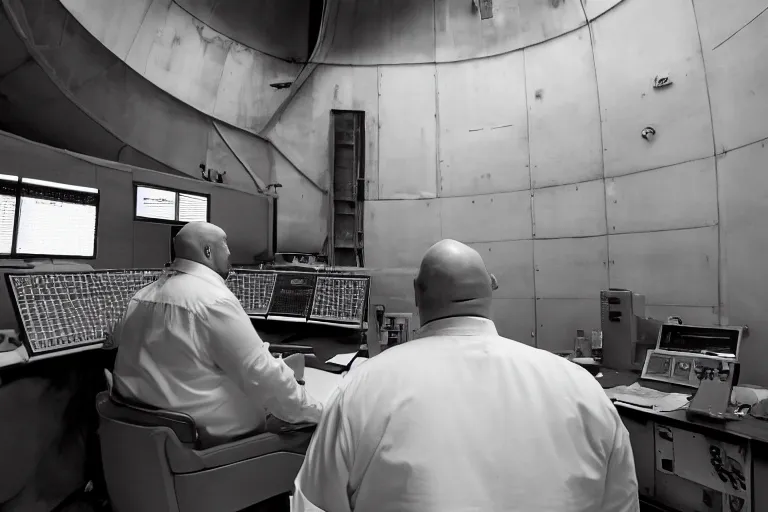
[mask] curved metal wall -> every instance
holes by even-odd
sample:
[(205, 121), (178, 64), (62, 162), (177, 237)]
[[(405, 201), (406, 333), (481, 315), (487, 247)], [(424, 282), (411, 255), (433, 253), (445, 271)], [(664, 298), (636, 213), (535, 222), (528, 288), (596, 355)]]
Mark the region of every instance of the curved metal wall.
[[(768, 245), (768, 227), (751, 219), (766, 216), (765, 139), (768, 135), (768, 73), (760, 60), (768, 49), (768, 19), (756, 1), (727, 6), (715, 0), (591, 0), (582, 2), (495, 0), (493, 18), (482, 21), (472, 3), (462, 0), (327, 1), (319, 42), (305, 67), (286, 61), (287, 48), (267, 47), (207, 1), (144, 0), (145, 11), (125, 11), (125, 34), (111, 21), (107, 31), (87, 15), (86, 0), (64, 0), (95, 38), (76, 31), (73, 20), (62, 25), (54, 0), (5, 1), (6, 9), (30, 18), (24, 31), (35, 36), (35, 61), (83, 108), (124, 142), (171, 168), (194, 173), (200, 158), (259, 172), (281, 183), (280, 249), (319, 251), (325, 240), (331, 108), (366, 111), (366, 263), (390, 278), (377, 280), (375, 298), (401, 310), (413, 309), (410, 279), (425, 248), (442, 237), (456, 238), (476, 246), (502, 283), (493, 301), (501, 333), (552, 350), (570, 345), (575, 329), (599, 327), (598, 291), (608, 286), (632, 288), (648, 295), (649, 313), (659, 318), (676, 312), (692, 323), (749, 324), (757, 340), (768, 328), (760, 309), (767, 276), (758, 257)], [(267, 83), (280, 70), (295, 83), (273, 95)], [(755, 341), (745, 345), (744, 358), (764, 358), (765, 348)], [(667, 73), (674, 84), (656, 90), (653, 79)], [(745, 368), (745, 381), (760, 381), (758, 369)], [(652, 142), (640, 137), (646, 126), (657, 131)], [(250, 46), (238, 61), (237, 45)], [(39, 113), (32, 126), (45, 126)], [(129, 5), (117, 0), (99, 4)]]

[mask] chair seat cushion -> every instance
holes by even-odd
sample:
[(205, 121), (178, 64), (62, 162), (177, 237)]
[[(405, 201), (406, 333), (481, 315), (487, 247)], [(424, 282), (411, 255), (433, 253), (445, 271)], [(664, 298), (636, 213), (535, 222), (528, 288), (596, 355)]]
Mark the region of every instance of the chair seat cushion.
[(192, 450), (179, 444), (171, 442), (166, 443), (166, 452), (171, 470), (174, 474), (190, 473), (223, 466), (266, 455), (271, 453), (286, 452), (305, 455), (313, 432), (300, 431), (282, 434), (265, 433), (202, 450)]

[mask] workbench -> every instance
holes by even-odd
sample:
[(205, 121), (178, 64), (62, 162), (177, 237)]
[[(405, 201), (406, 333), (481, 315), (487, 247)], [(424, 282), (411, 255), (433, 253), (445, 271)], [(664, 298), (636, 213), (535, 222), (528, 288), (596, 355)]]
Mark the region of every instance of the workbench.
[[(722, 423), (687, 418), (685, 410), (662, 412), (632, 407), (617, 403), (616, 406), (629, 433), (634, 455), (640, 495), (643, 502), (677, 512), (707, 512), (711, 511), (736, 512), (768, 512), (768, 422), (748, 416), (740, 420)], [(603, 369), (600, 381), (605, 390), (620, 385), (630, 385), (639, 379), (638, 374)], [(643, 381), (643, 386), (669, 392), (694, 393), (692, 388), (672, 388), (667, 384)], [(711, 453), (713, 449), (722, 460), (731, 459), (724, 465), (725, 473), (718, 472)], [(743, 466), (743, 484), (732, 476), (727, 469)], [(744, 503), (724, 496), (731, 493), (744, 498)]]

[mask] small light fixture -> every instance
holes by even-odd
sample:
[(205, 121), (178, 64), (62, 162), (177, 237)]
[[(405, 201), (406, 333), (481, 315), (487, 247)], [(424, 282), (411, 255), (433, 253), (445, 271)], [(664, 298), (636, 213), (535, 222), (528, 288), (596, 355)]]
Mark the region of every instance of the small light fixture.
[(669, 76), (669, 73), (660, 73), (654, 78), (653, 85), (653, 89), (658, 89), (666, 87), (673, 83)]
[(652, 127), (645, 127), (641, 132), (641, 134), (642, 138), (649, 142), (651, 142), (656, 134), (656, 130)]

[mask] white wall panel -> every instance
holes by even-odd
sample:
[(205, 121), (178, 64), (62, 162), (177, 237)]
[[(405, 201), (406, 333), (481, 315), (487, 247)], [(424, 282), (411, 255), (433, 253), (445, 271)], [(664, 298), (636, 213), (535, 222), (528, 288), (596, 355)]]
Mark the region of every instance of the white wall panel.
[(436, 158), (436, 114), (435, 65), (415, 65), (385, 67), (379, 68), (379, 111), (380, 115), (379, 144), (379, 198), (384, 199), (408, 199), (437, 197)]
[(723, 2), (715, 0), (695, 0), (695, 6), (698, 18), (712, 109), (715, 138), (718, 152), (733, 149), (768, 137), (768, 74), (765, 63), (768, 52), (768, 17), (767, 13), (759, 14), (767, 7), (763, 0), (747, 0), (736, 2)]
[(494, 298), (505, 299), (533, 299), (535, 295), (534, 290), (533, 261), (533, 240), (518, 240), (512, 241), (468, 244), (480, 253), (489, 272), (496, 276), (499, 287), (493, 294)]
[(141, 24), (130, 47), (127, 57), (125, 60), (126, 64), (139, 73), (143, 75), (147, 68), (147, 60), (154, 44), (156, 38), (162, 33), (172, 0), (152, 0)]
[[(768, 266), (765, 261), (768, 254), (768, 146), (763, 142), (730, 152), (718, 158), (721, 214), (721, 240), (723, 259), (723, 282), (722, 297), (728, 308), (727, 323), (734, 325), (750, 325), (750, 337), (743, 343), (741, 356), (744, 361), (765, 361), (768, 336), (768, 321), (766, 317), (766, 306), (768, 302)], [(744, 364), (745, 381), (768, 385), (764, 364)]]
[(441, 239), (440, 206), (436, 200), (422, 200), (396, 201), (373, 201), (365, 203), (365, 261), (367, 268), (409, 268), (418, 267), (424, 254), (430, 247)]
[(599, 297), (595, 299), (540, 299), (536, 301), (536, 312), (538, 324), (537, 337), (537, 348), (551, 351), (568, 350), (573, 350), (577, 330), (584, 330), (585, 335), (590, 335), (593, 329), (601, 329), (600, 316), (600, 304)]
[[(711, 118), (695, 17), (690, 0), (643, 0), (623, 2), (608, 14), (597, 19), (593, 24), (595, 60), (602, 113), (605, 175), (614, 176), (705, 157), (713, 154)], [(661, 89), (652, 88), (655, 75), (668, 72), (674, 84)], [(657, 131), (652, 143), (641, 138), (641, 132), (648, 125)]]
[(323, 62), (357, 65), (384, 64), (403, 64), (435, 62), (434, 3), (417, 0), (340, 0), (332, 37), (333, 43), (328, 55), (324, 57)]
[(585, 24), (584, 13), (580, 4), (575, 1), (553, 0), (542, 2), (533, 2), (529, 0), (494, 0), (493, 5), (493, 17), (482, 21), (479, 12), (470, 2), (463, 0), (443, 0), (435, 3), (436, 53), (438, 62), (447, 62), (500, 54), (532, 45), (563, 34)]
[(232, 40), (222, 36), (195, 19), (175, 4), (170, 4), (165, 25), (155, 37), (146, 62), (144, 76), (154, 84), (197, 109), (209, 114), (213, 112), (219, 85)]
[(61, 0), (61, 2), (74, 17), (95, 37), (105, 46), (122, 59), (126, 58), (148, 10), (153, 0)]
[(614, 288), (626, 288), (645, 295), (648, 303), (657, 304), (696, 306), (716, 306), (718, 302), (718, 228), (714, 226), (694, 229), (615, 235), (609, 235), (610, 286)]
[(522, 51), (492, 58), (438, 65), (437, 72), (439, 113), (440, 197), (529, 189), (530, 184), (524, 62)]
[(278, 249), (288, 248), (292, 251), (314, 253), (320, 252), (327, 237), (328, 229), (329, 197), (306, 180), (279, 152), (272, 150), (271, 157), (274, 163), (274, 173), (276, 181), (284, 186), (279, 189), (278, 212)]
[(717, 201), (717, 182), (714, 157), (615, 178), (606, 178), (606, 193), (609, 233), (620, 233), (701, 227), (716, 225), (718, 220)]
[(317, 183), (328, 188), (330, 160), (329, 149), (331, 142), (331, 109), (361, 110), (365, 112), (366, 168), (366, 178), (371, 179), (377, 175), (378, 153), (378, 75), (375, 67), (354, 67), (318, 66), (305, 84), (298, 92), (284, 112), (279, 121), (268, 134), (269, 139), (301, 170)]
[(418, 268), (405, 268), (403, 269), (378, 269), (370, 272), (371, 276), (371, 285), (369, 309), (375, 311), (375, 305), (380, 304), (384, 305), (388, 313), (400, 312), (413, 314), (411, 329), (418, 329), (420, 322), (417, 309), (415, 305), (413, 282), (418, 272)]
[(499, 335), (531, 346), (535, 345), (535, 301), (532, 299), (515, 299), (495, 298), (492, 301), (492, 308), (493, 320)]
[(623, 0), (580, 0), (584, 7), (587, 16), (590, 20), (601, 15), (621, 2)]
[(534, 187), (558, 185), (602, 178), (602, 162), (601, 127), (592, 49), (587, 27), (540, 45), (525, 49), (525, 72), (529, 114), (531, 180)]
[(229, 49), (216, 93), (216, 99), (212, 112), (213, 116), (256, 133), (260, 132), (290, 93), (290, 89), (275, 89), (269, 85), (273, 83), (292, 82), (298, 75), (302, 65), (286, 62), (257, 52), (233, 41)]
[(516, 192), (470, 197), (440, 198), (443, 237), (455, 239), (465, 243), (529, 239), (531, 235), (530, 196), (529, 191)]
[(538, 298), (551, 299), (576, 299), (580, 298), (591, 299), (599, 298), (599, 291), (608, 288), (608, 254), (607, 237), (602, 236), (585, 238), (570, 238), (534, 241), (534, 258), (536, 274), (536, 294)]
[(550, 238), (592, 236), (606, 234), (605, 217), (605, 198), (603, 180), (598, 180), (578, 184), (553, 187), (535, 190), (533, 199), (534, 215), (534, 237), (539, 238)]

